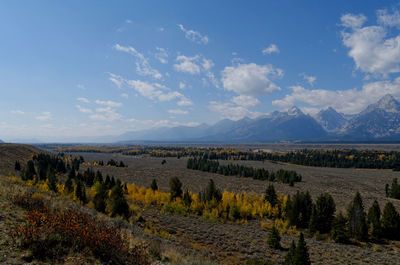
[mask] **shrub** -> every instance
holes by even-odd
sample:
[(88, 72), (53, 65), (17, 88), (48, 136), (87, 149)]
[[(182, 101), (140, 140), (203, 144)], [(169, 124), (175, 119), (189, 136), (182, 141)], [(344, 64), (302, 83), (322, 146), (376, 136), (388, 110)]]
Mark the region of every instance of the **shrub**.
[(77, 252), (90, 252), (97, 258), (104, 262), (110, 262), (114, 264), (150, 264), (144, 254), (143, 247), (136, 247), (130, 249), (128, 243), (124, 238), (121, 231), (109, 223), (97, 220), (92, 216), (86, 213), (71, 209), (63, 210), (55, 210), (47, 208), (29, 211), (25, 219), (25, 223), (17, 227), (10, 235), (16, 240), (21, 240), (21, 245), (29, 248), (32, 252), (34, 257), (40, 259), (49, 258), (53, 260), (62, 260), (65, 255), (71, 251)]

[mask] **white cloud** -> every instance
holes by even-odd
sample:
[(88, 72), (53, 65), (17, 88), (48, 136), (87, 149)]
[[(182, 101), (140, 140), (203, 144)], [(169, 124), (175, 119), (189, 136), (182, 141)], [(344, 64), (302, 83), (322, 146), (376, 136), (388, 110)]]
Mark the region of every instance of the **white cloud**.
[[(125, 83), (128, 87), (132, 88), (141, 95), (151, 100), (160, 101), (170, 101), (176, 99), (180, 100), (176, 103), (180, 106), (189, 106), (193, 104), (192, 102), (181, 93), (176, 91), (171, 91), (170, 88), (158, 83), (151, 83), (139, 80), (129, 80), (125, 79), (118, 75), (118, 80), (120, 81), (121, 85)], [(119, 103), (110, 101), (98, 101), (97, 99), (96, 103), (110, 106), (115, 107), (121, 106), (123, 103)]]
[(317, 78), (314, 76), (309, 76), (304, 73), (301, 73), (303, 74), (299, 74), (312, 86), (313, 86), (315, 81), (316, 81)]
[(279, 90), (281, 88), (269, 79), (272, 78), (280, 78), (283, 74), (282, 70), (277, 69), (270, 65), (258, 65), (254, 63), (248, 64), (239, 64), (236, 66), (232, 66), (226, 67), (222, 72), (222, 78), (221, 80), (224, 88), (229, 91), (232, 91), (240, 95), (257, 96), (265, 95), (270, 93), (275, 90)]
[(121, 88), (123, 82), (123, 78), (122, 77), (112, 73), (109, 73), (109, 80), (115, 84), (118, 88)]
[(312, 107), (323, 108), (330, 106), (340, 112), (348, 114), (353, 114), (358, 113), (366, 108), (370, 104), (374, 103), (387, 94), (391, 94), (396, 97), (400, 97), (400, 77), (392, 81), (378, 81), (365, 84), (361, 90), (354, 89), (331, 91), (332, 90), (316, 89), (306, 89), (300, 86), (291, 86), (292, 92), (284, 97), (283, 99), (273, 101), (272, 104), (283, 108), (287, 108), (299, 103), (305, 103)]
[(116, 110), (110, 107), (107, 107), (103, 108), (97, 108), (95, 114), (89, 116), (89, 118), (93, 120), (104, 121), (111, 121), (120, 120), (122, 117)]
[(260, 101), (256, 98), (251, 96), (241, 95), (233, 98), (232, 101), (233, 102), (238, 105), (244, 107), (254, 107), (260, 104)]
[(362, 14), (357, 15), (348, 13), (341, 17), (342, 26), (350, 28), (359, 28), (366, 22), (367, 18)]
[(25, 112), (21, 110), (11, 110), (10, 113), (12, 114), (16, 114), (23, 115)]
[(237, 106), (229, 102), (228, 103), (224, 103), (213, 101), (212, 100), (209, 104), (209, 109), (216, 112), (220, 113), (223, 118), (227, 118), (233, 120), (239, 120), (245, 117), (254, 118), (256, 118), (260, 116), (265, 114), (266, 113), (254, 112), (250, 111), (246, 108), (242, 106)]
[(193, 30), (185, 29), (183, 25), (181, 24), (176, 25), (179, 27), (181, 31), (185, 33), (185, 35), (186, 39), (199, 44), (207, 44), (209, 40), (207, 36), (205, 34), (204, 36), (198, 32)]
[(157, 29), (161, 32), (162, 32), (166, 29), (163, 27), (161, 27)]
[(195, 74), (199, 74), (201, 69), (200, 70), (200, 66), (195, 63), (199, 58), (201, 56), (197, 55), (192, 57), (188, 57), (183, 55), (179, 55), (176, 59), (177, 62), (178, 60), (178, 64), (174, 64), (174, 67), (176, 71), (188, 73), (193, 75)]
[(181, 97), (180, 101), (177, 102), (177, 105), (180, 106), (184, 107), (187, 106), (192, 106), (193, 104), (193, 102), (189, 99), (185, 97)]
[(128, 19), (127, 20), (126, 18), (125, 23), (130, 24), (132, 23), (132, 20)]
[[(382, 75), (386, 75), (392, 73), (396, 73), (400, 72), (400, 35), (393, 37), (387, 37), (388, 31), (386, 27), (377, 25), (361, 27), (366, 19), (364, 15), (357, 15), (347, 14), (342, 16), (341, 20), (345, 29), (342, 33), (343, 43), (349, 50), (348, 55), (354, 60), (357, 69), (367, 73)], [(397, 23), (395, 19), (389, 18), (387, 15), (378, 13), (378, 20), (388, 25), (393, 25)]]
[(184, 88), (185, 90), (186, 84), (185, 83), (181, 82), (179, 84), (179, 88), (183, 90)]
[(400, 27), (400, 12), (397, 10), (393, 10), (392, 14), (391, 12), (390, 14), (387, 9), (377, 10), (378, 23), (384, 25), (384, 26), (395, 27)]
[(121, 96), (122, 97), (127, 99), (129, 96), (127, 93), (122, 93)]
[(52, 119), (52, 115), (51, 112), (42, 112), (40, 115), (35, 117), (37, 120), (44, 121), (50, 120)]
[(213, 61), (210, 59), (203, 58), (202, 63), (203, 69), (207, 71), (209, 71), (214, 65)]
[(136, 58), (136, 70), (138, 74), (145, 76), (151, 76), (156, 79), (158, 79), (162, 78), (162, 76), (157, 70), (152, 68), (149, 63), (147, 58), (143, 57), (145, 56), (139, 52), (134, 48), (130, 46), (122, 46), (118, 44), (114, 45), (115, 50), (128, 53), (132, 55)]
[(81, 107), (83, 106), (77, 105), (76, 104), (76, 108), (77, 108), (79, 112), (87, 114), (90, 113), (94, 112), (91, 110), (92, 109)]
[(104, 105), (110, 107), (120, 107), (124, 104), (118, 102), (110, 101), (110, 100), (108, 101), (96, 100), (95, 103), (100, 105)]
[(277, 45), (275, 44), (270, 44), (270, 45), (262, 50), (262, 53), (265, 55), (275, 53), (279, 53), (280, 51)]
[(167, 111), (169, 112), (167, 113), (178, 115), (184, 115), (188, 114), (188, 111), (179, 109), (172, 109)]
[(164, 64), (168, 63), (168, 53), (166, 49), (158, 47), (156, 47), (157, 53), (155, 54), (155, 58), (159, 60), (160, 62)]
[(90, 102), (87, 98), (81, 97), (77, 98), (78, 101), (85, 103), (90, 103)]

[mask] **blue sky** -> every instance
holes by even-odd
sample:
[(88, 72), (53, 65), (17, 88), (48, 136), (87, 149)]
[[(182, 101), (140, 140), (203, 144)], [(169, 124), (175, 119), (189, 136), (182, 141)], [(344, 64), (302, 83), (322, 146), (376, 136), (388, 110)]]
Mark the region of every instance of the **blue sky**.
[(246, 117), (254, 118), (276, 110), (284, 110), (295, 105), (311, 115), (330, 106), (343, 113), (355, 114), (389, 92), (400, 99), (400, 6), (396, 1), (196, 1), (78, 1), (0, 1), (0, 139), (10, 140), (31, 139), (58, 141), (84, 136), (117, 135), (129, 131), (166, 126), (209, 124), (225, 118), (237, 120)]

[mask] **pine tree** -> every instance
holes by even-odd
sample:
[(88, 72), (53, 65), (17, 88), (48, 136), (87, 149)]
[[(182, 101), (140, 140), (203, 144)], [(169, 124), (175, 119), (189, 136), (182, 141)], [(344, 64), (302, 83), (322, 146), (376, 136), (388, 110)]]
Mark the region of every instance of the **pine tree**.
[(154, 191), (158, 190), (158, 186), (156, 181), (154, 178), (151, 184), (150, 188)]
[(100, 212), (105, 213), (106, 204), (107, 194), (107, 190), (105, 184), (101, 182), (97, 182), (96, 184), (97, 186), (97, 190), (93, 200), (94, 205), (96, 210)]
[(58, 192), (57, 185), (57, 179), (53, 170), (51, 170), (50, 165), (47, 170), (46, 179), (47, 177), (47, 185), (50, 190), (56, 193)]
[(174, 177), (172, 178), (171, 178), (169, 183), (170, 187), (170, 191), (171, 199), (172, 200), (178, 197), (181, 197), (182, 195), (182, 184), (178, 177)]
[(289, 250), (285, 258), (284, 265), (297, 265), (295, 264), (295, 260), (296, 246), (294, 240), (292, 240), (292, 242), (290, 246)]
[(65, 189), (67, 193), (71, 193), (73, 190), (73, 183), (71, 178), (69, 177), (68, 177), (66, 182), (65, 183)]
[(183, 201), (185, 205), (185, 206), (190, 207), (191, 203), (192, 203), (192, 199), (190, 194), (188, 190), (187, 189), (183, 196)]
[(128, 219), (130, 215), (129, 208), (129, 206), (124, 196), (122, 188), (120, 184), (118, 183), (119, 184), (115, 184), (111, 191), (110, 198), (112, 209), (111, 216), (115, 216), (117, 215), (125, 217), (125, 219)]
[(265, 192), (265, 200), (269, 202), (273, 208), (277, 203), (278, 201), (278, 198), (275, 190), (274, 185), (270, 184), (267, 188)]
[(300, 233), (299, 241), (298, 241), (295, 252), (294, 259), (294, 264), (299, 265), (311, 265), (311, 261), (310, 260), (308, 251), (304, 237), (303, 233)]
[(378, 239), (381, 235), (381, 221), (380, 223), (381, 211), (378, 202), (375, 200), (370, 208), (368, 212), (367, 218), (370, 235)]
[(73, 168), (69, 171), (68, 178), (73, 179), (77, 178), (76, 177), (75, 171)]
[(330, 235), (331, 238), (337, 243), (347, 243), (349, 238), (349, 234), (347, 228), (348, 226), (346, 217), (340, 212), (334, 219), (332, 225), (332, 229)]
[(27, 166), (26, 166), (24, 174), (22, 175), (22, 179), (25, 180), (32, 180), (34, 176), (35, 174), (36, 176), (36, 173), (33, 161), (31, 160), (30, 159), (27, 163)]
[(76, 182), (75, 193), (75, 197), (81, 201), (81, 202), (85, 204), (86, 202), (86, 192), (85, 185), (79, 180), (77, 181)]
[(278, 249), (282, 248), (281, 247), (280, 242), (281, 238), (278, 231), (275, 226), (273, 226), (271, 231), (269, 232), (267, 240), (267, 244), (269, 248)]
[(355, 238), (358, 240), (363, 241), (367, 240), (368, 236), (368, 231), (366, 223), (366, 216), (361, 196), (359, 192), (357, 192), (353, 200), (349, 206), (348, 211), (348, 220), (349, 232), (350, 236)]
[(388, 202), (385, 206), (383, 211), (382, 218), (382, 229), (385, 237), (389, 239), (399, 239), (400, 237), (400, 216), (391, 202)]
[(318, 231), (321, 233), (326, 233), (330, 232), (332, 224), (334, 217), (335, 210), (336, 210), (334, 201), (331, 195), (327, 193), (324, 193), (319, 196), (316, 201), (315, 205), (313, 207), (310, 224), (310, 231), (314, 232)]
[(20, 170), (21, 172), (21, 166), (19, 161), (15, 161), (15, 167), (14, 165), (15, 171), (19, 172)]

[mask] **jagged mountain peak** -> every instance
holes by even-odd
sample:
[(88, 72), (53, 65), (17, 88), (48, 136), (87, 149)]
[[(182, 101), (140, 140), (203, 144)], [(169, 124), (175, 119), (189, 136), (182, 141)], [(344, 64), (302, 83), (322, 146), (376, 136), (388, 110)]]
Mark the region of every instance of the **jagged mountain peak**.
[(290, 108), (287, 112), (288, 115), (295, 116), (304, 115), (304, 113), (296, 106), (294, 106)]
[(391, 94), (387, 94), (383, 97), (380, 100), (374, 104), (369, 105), (366, 109), (366, 110), (362, 112), (362, 114), (377, 110), (379, 109), (387, 112), (398, 113), (400, 112), (400, 104)]
[(327, 109), (320, 110), (316, 115), (316, 119), (324, 128), (326, 130), (329, 132), (335, 132), (339, 131), (345, 126), (347, 121), (343, 115), (339, 113), (333, 108), (329, 106)]

